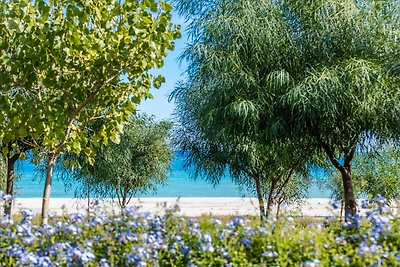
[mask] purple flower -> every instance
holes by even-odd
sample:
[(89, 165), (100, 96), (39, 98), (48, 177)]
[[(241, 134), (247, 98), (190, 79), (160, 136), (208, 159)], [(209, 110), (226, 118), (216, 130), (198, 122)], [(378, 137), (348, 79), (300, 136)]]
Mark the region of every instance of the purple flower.
[(2, 197), (4, 201), (9, 202), (11, 202), (13, 200), (13, 196), (9, 194), (5, 195), (2, 196), (4, 197)]
[(22, 215), (23, 213), (24, 220), (32, 220), (35, 215), (35, 214), (32, 210), (28, 209), (24, 209), (23, 211), (22, 209)]
[(246, 248), (249, 248), (251, 245), (251, 240), (247, 238), (241, 238), (239, 242), (243, 244)]
[(305, 267), (316, 267), (320, 266), (320, 261), (317, 259), (315, 259), (311, 261), (309, 260), (304, 262), (303, 265)]
[(270, 258), (273, 257), (278, 257), (278, 253), (275, 251), (265, 251), (267, 252), (263, 252), (262, 255), (264, 257)]
[(337, 209), (341, 207), (341, 201), (337, 200), (332, 200), (331, 199), (330, 204), (334, 209)]
[(362, 209), (367, 209), (369, 204), (369, 200), (367, 199), (363, 200), (362, 199), (362, 204), (361, 205)]

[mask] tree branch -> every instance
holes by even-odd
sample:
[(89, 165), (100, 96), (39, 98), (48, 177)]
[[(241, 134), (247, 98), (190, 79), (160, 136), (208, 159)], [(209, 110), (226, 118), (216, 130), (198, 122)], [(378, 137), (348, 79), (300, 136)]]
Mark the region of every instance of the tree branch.
[(353, 160), (356, 148), (355, 144), (347, 154), (346, 152), (344, 163), (344, 168), (348, 169), (349, 168), (351, 167), (351, 161)]
[(86, 98), (75, 110), (73, 110), (70, 116), (67, 129), (65, 133), (65, 137), (63, 141), (58, 145), (56, 149), (56, 153), (58, 153), (62, 150), (66, 143), (71, 133), (71, 125), (73, 122), (76, 116), (89, 102), (90, 101), (98, 95), (102, 88), (117, 77), (123, 72), (124, 68), (121, 68), (117, 73), (108, 79), (106, 80), (87, 97)]
[(295, 166), (290, 169), (289, 173), (286, 178), (283, 184), (280, 188), (276, 195), (275, 194), (275, 199), (277, 199), (279, 200), (283, 194), (283, 193), (287, 187), (289, 183), (289, 182), (293, 176), (295, 171), (297, 168), (297, 166)]
[(328, 155), (329, 159), (336, 168), (340, 171), (344, 171), (344, 167), (340, 164), (334, 155), (334, 153), (332, 149), (330, 148), (328, 144), (323, 141), (320, 137), (317, 137), (317, 140), (318, 142), (322, 147), (326, 153)]

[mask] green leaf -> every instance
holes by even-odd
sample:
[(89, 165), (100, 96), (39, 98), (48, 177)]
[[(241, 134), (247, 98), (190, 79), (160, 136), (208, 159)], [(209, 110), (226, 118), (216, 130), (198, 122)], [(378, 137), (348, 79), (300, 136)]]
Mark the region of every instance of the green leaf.
[(171, 11), (173, 9), (172, 6), (173, 5), (169, 5), (171, 4), (165, 2), (164, 4), (163, 2), (163, 10), (167, 12)]
[(27, 130), (24, 126), (20, 126), (18, 129), (19, 136), (22, 138), (26, 137), (28, 133), (27, 134)]
[(120, 143), (120, 135), (117, 131), (113, 131), (111, 134), (110, 139), (113, 143), (118, 144)]
[(146, 17), (143, 17), (142, 21), (146, 24), (152, 24), (153, 22), (150, 18)]
[(9, 18), (7, 21), (7, 27), (11, 30), (15, 30), (19, 31), (20, 30), (20, 26), (18, 22), (13, 19)]

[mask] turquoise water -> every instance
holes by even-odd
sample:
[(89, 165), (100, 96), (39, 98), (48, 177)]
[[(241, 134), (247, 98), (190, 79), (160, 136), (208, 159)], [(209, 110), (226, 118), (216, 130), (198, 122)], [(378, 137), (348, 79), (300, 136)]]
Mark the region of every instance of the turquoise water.
[[(184, 158), (176, 156), (172, 162), (166, 185), (157, 187), (156, 193), (152, 192), (144, 195), (138, 195), (138, 197), (252, 197), (252, 193), (240, 191), (239, 187), (235, 185), (230, 177), (223, 177), (218, 185), (214, 186), (207, 181), (199, 179), (195, 180), (190, 178), (190, 171), (182, 169)], [(35, 167), (27, 161), (18, 163), (17, 170), (20, 174), (20, 178), (16, 184), (16, 196), (24, 198), (37, 198), (42, 197), (43, 191), (44, 179), (40, 177), (36, 174)], [(76, 186), (72, 185), (66, 187), (61, 179), (56, 174), (53, 180), (51, 195), (54, 198), (65, 198), (74, 197), (75, 190)], [(329, 198), (329, 192), (322, 191), (316, 186), (312, 186), (309, 193), (309, 197), (314, 198)], [(319, 176), (320, 172), (314, 172), (313, 176)]]

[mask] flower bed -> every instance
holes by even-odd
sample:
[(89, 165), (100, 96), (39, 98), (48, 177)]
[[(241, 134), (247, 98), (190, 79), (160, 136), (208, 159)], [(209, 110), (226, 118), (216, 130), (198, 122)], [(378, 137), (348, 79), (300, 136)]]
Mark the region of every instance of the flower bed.
[(350, 222), (341, 224), (332, 218), (323, 223), (304, 225), (297, 224), (290, 216), (279, 220), (271, 220), (260, 226), (243, 218), (236, 217), (225, 222), (215, 218), (187, 218), (176, 216), (174, 209), (166, 209), (162, 216), (149, 213), (139, 213), (135, 207), (128, 208), (121, 215), (113, 215), (102, 212), (101, 204), (96, 203), (90, 217), (80, 213), (61, 216), (54, 216), (48, 225), (41, 226), (32, 222), (34, 214), (28, 210), (24, 211), (22, 220), (15, 222), (7, 218), (1, 219), (0, 238), (0, 264), (6, 266), (400, 266), (400, 226), (399, 219), (386, 213), (385, 204), (381, 199), (377, 199), (376, 209), (365, 218), (357, 217)]

